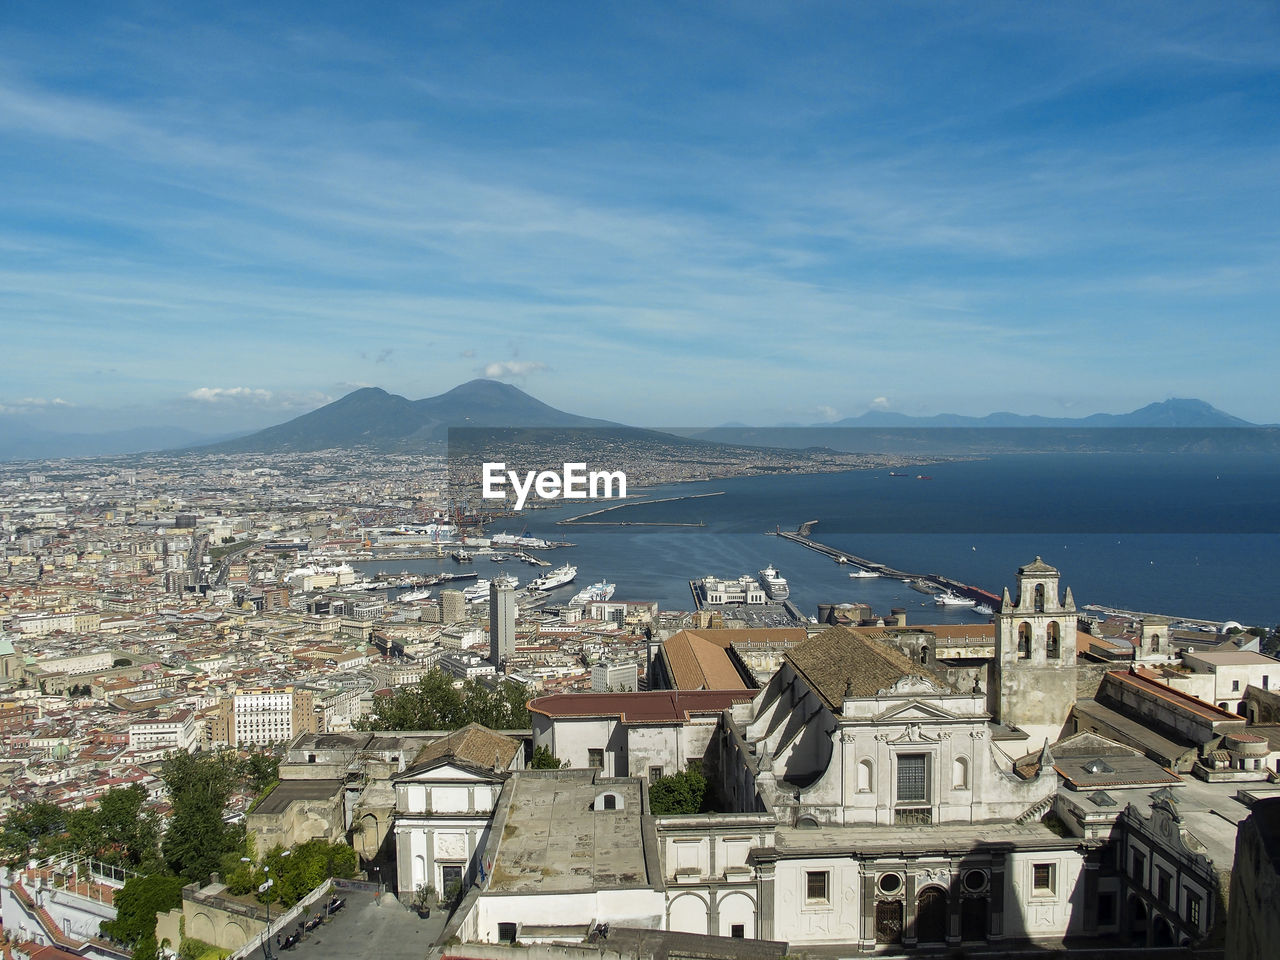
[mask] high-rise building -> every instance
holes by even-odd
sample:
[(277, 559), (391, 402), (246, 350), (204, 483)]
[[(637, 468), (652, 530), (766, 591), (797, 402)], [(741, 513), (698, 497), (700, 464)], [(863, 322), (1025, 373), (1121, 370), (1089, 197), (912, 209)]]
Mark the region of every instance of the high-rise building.
[(466, 619), (466, 603), (463, 591), (447, 589), (441, 591), (440, 596), (442, 623), (456, 623)]
[(493, 579), (490, 585), (490, 661), (495, 668), (499, 667), (513, 655), (515, 647), (515, 623), (516, 615), (515, 592), (517, 582), (514, 577), (500, 576)]

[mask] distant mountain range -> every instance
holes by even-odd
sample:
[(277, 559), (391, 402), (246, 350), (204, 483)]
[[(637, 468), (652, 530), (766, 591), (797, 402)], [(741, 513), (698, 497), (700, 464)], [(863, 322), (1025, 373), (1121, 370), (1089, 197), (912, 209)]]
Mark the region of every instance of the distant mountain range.
[[(1096, 414), (1079, 418), (1030, 416), (1004, 412), (977, 417), (948, 414), (920, 417), (875, 410), (831, 423), (757, 428), (736, 422), (707, 430), (663, 434), (558, 410), (507, 383), (477, 378), (436, 396), (413, 401), (375, 387), (364, 388), (287, 422), (250, 433), (213, 436), (178, 427), (140, 427), (100, 434), (15, 430), (0, 438), (0, 460), (118, 455), (160, 450), (229, 453), (309, 452), (326, 449), (363, 447), (386, 451), (410, 451), (443, 445), (450, 427), (604, 428), (618, 439), (632, 441), (642, 437), (677, 443), (695, 441), (746, 446), (845, 450), (892, 449), (906, 431), (917, 432), (922, 428), (954, 428), (952, 445), (992, 433), (1019, 444), (1044, 445), (1043, 428), (1086, 430), (1105, 428), (1210, 430), (1219, 428), (1256, 426), (1198, 399), (1169, 399), (1123, 414)], [(911, 452), (926, 452), (919, 442), (910, 444)]]
[(249, 435), (200, 448), (205, 451), (230, 453), (308, 451), (336, 448), (367, 447), (383, 450), (411, 450), (445, 442), (450, 427), (623, 428), (618, 424), (559, 411), (510, 384), (477, 378), (437, 396), (412, 401), (376, 387), (362, 388), (318, 409), (276, 426)]

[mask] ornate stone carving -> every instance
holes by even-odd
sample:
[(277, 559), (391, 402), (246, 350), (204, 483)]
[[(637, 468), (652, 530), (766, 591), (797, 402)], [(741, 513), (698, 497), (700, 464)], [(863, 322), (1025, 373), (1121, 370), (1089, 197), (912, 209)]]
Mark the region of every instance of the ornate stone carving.
[(934, 682), (923, 676), (908, 675), (901, 678), (890, 686), (879, 690), (876, 696), (897, 696), (923, 693), (930, 694), (936, 694), (944, 692)]
[(917, 883), (922, 886), (931, 883), (936, 883), (945, 886), (949, 885), (951, 877), (951, 871), (946, 867), (941, 867), (937, 868), (922, 868), (917, 871)]

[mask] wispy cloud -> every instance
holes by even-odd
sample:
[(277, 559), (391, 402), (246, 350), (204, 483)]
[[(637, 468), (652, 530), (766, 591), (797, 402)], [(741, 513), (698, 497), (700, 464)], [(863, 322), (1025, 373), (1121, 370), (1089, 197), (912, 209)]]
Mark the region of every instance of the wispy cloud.
[(484, 377), (492, 379), (522, 378), (532, 373), (544, 371), (549, 369), (546, 364), (536, 361), (525, 361), (513, 360), (488, 363), (479, 371)]
[(264, 389), (244, 387), (202, 387), (192, 391), (187, 395), (190, 399), (204, 403), (218, 403), (231, 401), (263, 404), (271, 402), (274, 396), (272, 392)]

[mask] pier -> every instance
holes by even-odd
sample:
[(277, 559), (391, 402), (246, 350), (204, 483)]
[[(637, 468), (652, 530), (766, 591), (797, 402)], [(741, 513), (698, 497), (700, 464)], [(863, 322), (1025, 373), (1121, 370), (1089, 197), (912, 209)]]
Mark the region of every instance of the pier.
[(626, 501), (573, 517), (555, 521), (561, 525), (648, 526), (701, 527), (705, 525), (701, 520), (696, 522), (654, 521), (624, 521), (590, 520), (586, 518), (595, 517), (625, 507), (705, 498), (724, 495), (723, 491), (716, 492), (668, 497), (651, 500)]
[(895, 569), (886, 565), (819, 542), (810, 538), (806, 533), (819, 522), (815, 520), (802, 525), (803, 534), (776, 530), (772, 534), (828, 556), (838, 563), (851, 564), (879, 575), (904, 581), (922, 592), (933, 594), (946, 591), (989, 605), (994, 611), (999, 609), (1001, 598), (987, 591), (938, 574), (917, 574)]

